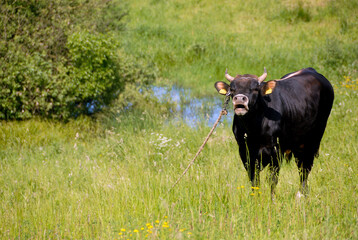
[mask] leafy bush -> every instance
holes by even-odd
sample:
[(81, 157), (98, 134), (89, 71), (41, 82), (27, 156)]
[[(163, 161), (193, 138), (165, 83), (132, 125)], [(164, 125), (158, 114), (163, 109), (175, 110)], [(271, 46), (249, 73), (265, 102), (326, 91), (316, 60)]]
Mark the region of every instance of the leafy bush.
[(91, 0), (87, 1), (33, 0), (13, 1), (1, 1), (0, 42), (0, 87), (0, 119), (27, 119), (36, 116), (65, 119), (83, 114), (92, 114), (111, 104), (118, 96), (128, 83), (147, 82), (153, 79), (154, 75), (121, 51), (119, 41), (114, 37), (112, 32), (123, 29), (123, 25), (120, 20), (127, 14), (121, 8), (117, 1), (99, 1)]
[(67, 46), (69, 50), (69, 54), (72, 66), (70, 68), (69, 76), (74, 87), (73, 92), (75, 99), (74, 105), (77, 109), (77, 111), (89, 113), (97, 111), (103, 105), (109, 104), (113, 98), (117, 96), (119, 91), (123, 88), (124, 83), (123, 79), (119, 79), (119, 72), (118, 55), (112, 51), (118, 49), (118, 42), (108, 36), (101, 34), (94, 35), (87, 32), (78, 32), (80, 33), (75, 33), (69, 37)]
[(9, 49), (8, 56), (8, 61), (0, 70), (0, 118), (5, 119), (9, 119), (13, 118), (18, 119), (30, 118), (32, 115), (39, 114), (44, 114), (48, 113), (55, 108), (54, 101), (56, 97), (54, 93), (56, 90), (55, 81), (51, 81), (50, 78), (52, 74), (52, 66), (51, 62), (46, 61), (41, 54), (35, 53), (32, 55), (28, 55), (15, 49)]

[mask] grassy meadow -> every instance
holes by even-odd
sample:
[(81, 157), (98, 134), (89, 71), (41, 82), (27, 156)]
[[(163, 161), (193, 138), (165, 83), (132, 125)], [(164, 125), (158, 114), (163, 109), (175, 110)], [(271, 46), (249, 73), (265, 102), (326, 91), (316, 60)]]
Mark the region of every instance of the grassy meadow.
[(287, 73), (306, 67), (313, 67), (331, 81), (336, 93), (334, 105), (321, 146), (320, 152), (309, 178), (310, 196), (296, 201), (295, 195), (299, 187), (298, 171), (294, 161), (282, 164), (275, 203), (271, 201), (270, 189), (266, 180), (267, 170), (262, 171), (260, 188), (252, 190), (245, 170), (240, 160), (237, 145), (231, 131), (231, 123), (226, 121), (220, 124), (194, 165), (173, 190), (167, 193), (171, 186), (182, 173), (199, 148), (211, 127), (203, 122), (195, 128), (188, 127), (185, 123), (171, 120), (176, 113), (168, 113), (169, 104), (140, 103), (137, 109), (113, 109), (94, 118), (84, 117), (64, 123), (55, 121), (36, 119), (25, 121), (0, 122), (0, 239), (358, 239), (358, 79), (358, 22), (356, 1), (336, 1), (320, 0), (296, 2), (292, 0), (278, 1), (271, 0), (237, 1), (227, 0), (222, 2), (193, 0), (187, 1), (132, 0), (123, 2), (128, 11), (125, 31), (118, 33), (123, 49), (142, 61), (150, 63), (159, 71), (157, 85), (189, 88), (194, 97), (215, 96), (214, 82), (222, 80), (227, 67), (231, 75), (239, 73), (261, 74), (265, 65), (269, 79), (278, 78)]

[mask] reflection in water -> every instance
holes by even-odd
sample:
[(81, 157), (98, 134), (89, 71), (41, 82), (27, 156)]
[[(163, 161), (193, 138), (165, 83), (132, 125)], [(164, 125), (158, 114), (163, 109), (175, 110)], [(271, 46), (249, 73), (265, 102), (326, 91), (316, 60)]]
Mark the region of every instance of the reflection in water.
[[(169, 88), (153, 86), (152, 89), (155, 95), (160, 102), (173, 102), (176, 106), (174, 117), (175, 116), (174, 120), (183, 120), (187, 124), (192, 127), (196, 127), (200, 123), (204, 121), (208, 126), (212, 126), (217, 119), (222, 109), (224, 98), (223, 96), (219, 97), (211, 97), (197, 98), (191, 97), (190, 90), (176, 87), (176, 86)], [(228, 115), (221, 120), (222, 122), (225, 121), (231, 122), (232, 118), (232, 113), (230, 110), (230, 104), (228, 107)]]

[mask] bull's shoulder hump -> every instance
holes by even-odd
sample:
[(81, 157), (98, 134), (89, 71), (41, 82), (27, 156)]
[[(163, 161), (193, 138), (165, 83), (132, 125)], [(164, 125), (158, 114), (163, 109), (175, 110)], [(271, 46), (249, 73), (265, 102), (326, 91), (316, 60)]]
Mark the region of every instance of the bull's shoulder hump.
[(280, 82), (282, 80), (284, 80), (294, 77), (306, 74), (317, 74), (317, 72), (314, 68), (308, 67), (310, 68), (304, 68), (300, 70), (284, 75), (280, 80), (279, 78)]

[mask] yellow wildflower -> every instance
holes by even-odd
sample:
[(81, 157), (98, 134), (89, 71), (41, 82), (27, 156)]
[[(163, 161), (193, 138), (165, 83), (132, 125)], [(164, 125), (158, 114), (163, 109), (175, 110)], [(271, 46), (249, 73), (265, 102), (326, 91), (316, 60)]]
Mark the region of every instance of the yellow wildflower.
[(127, 230), (123, 228), (122, 227), (121, 231), (124, 232)]
[(139, 231), (136, 229), (133, 230), (134, 233), (138, 233)]

